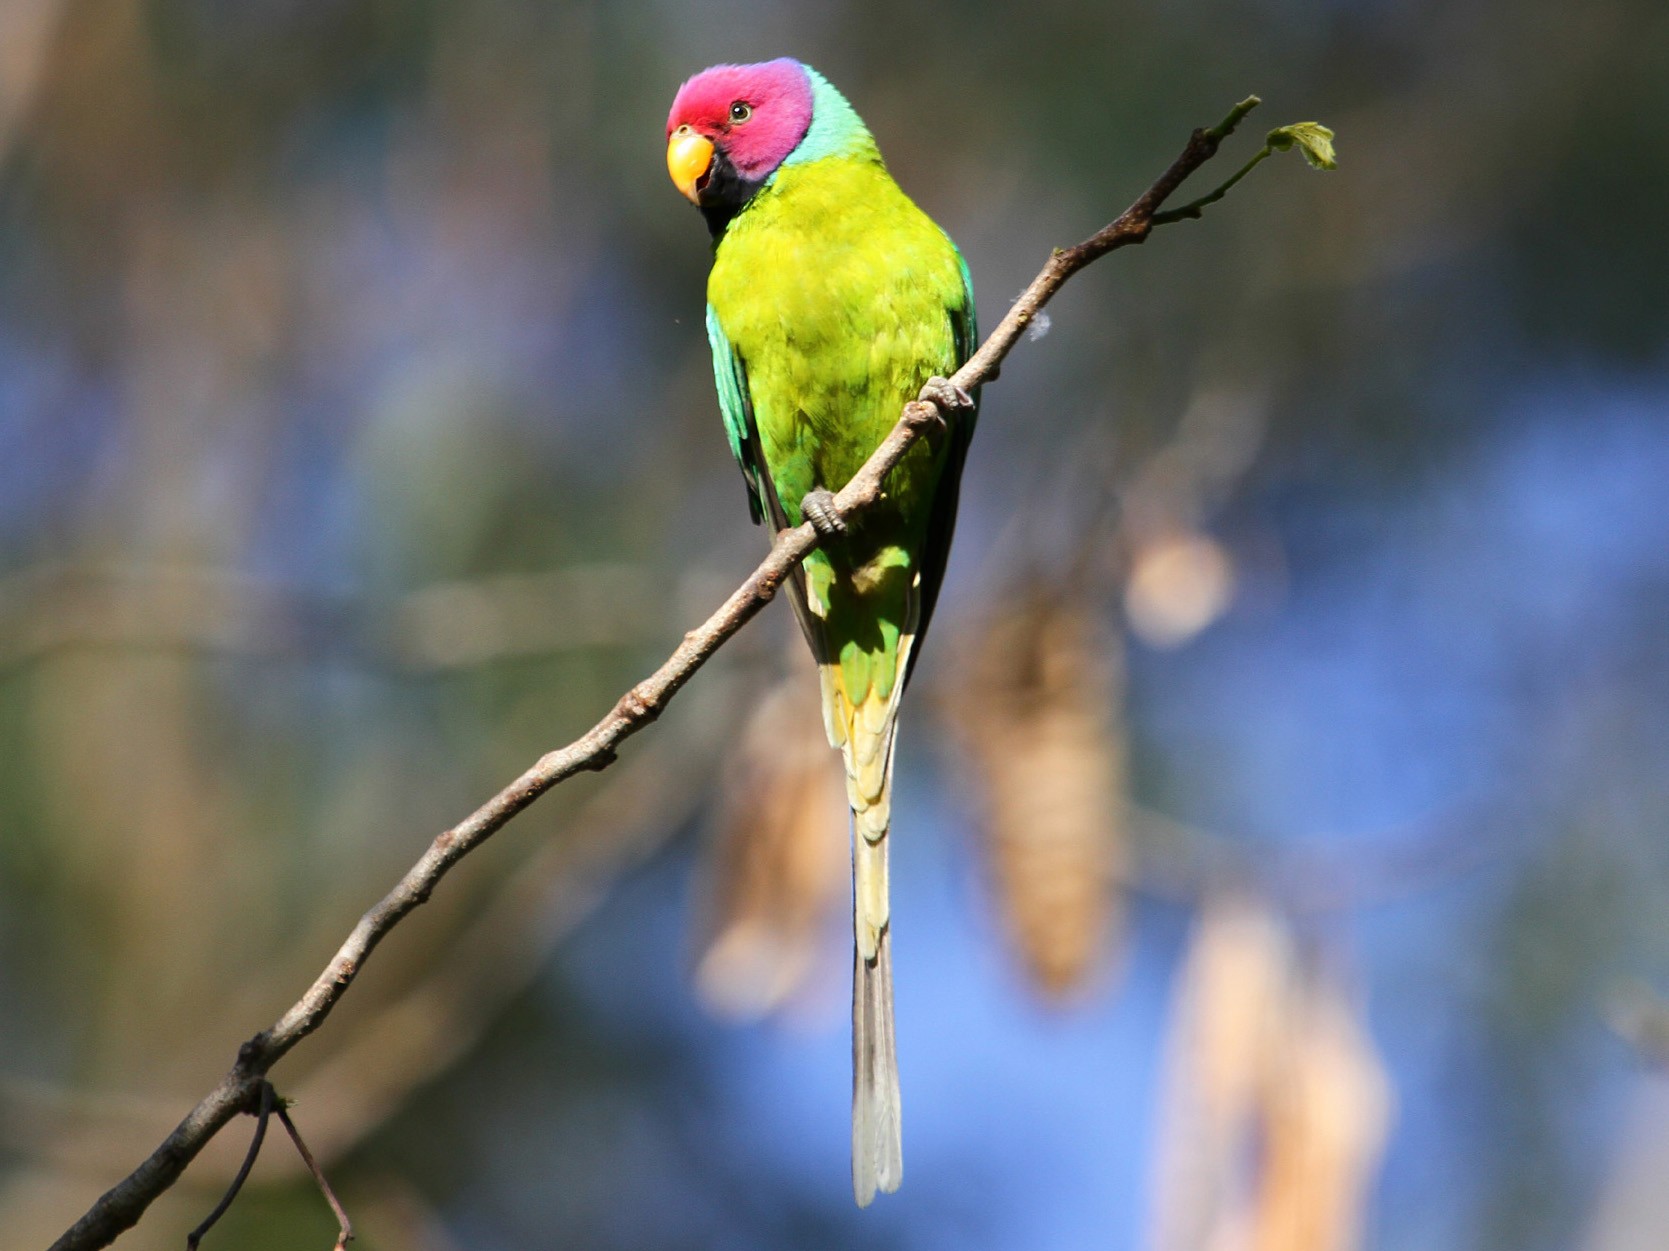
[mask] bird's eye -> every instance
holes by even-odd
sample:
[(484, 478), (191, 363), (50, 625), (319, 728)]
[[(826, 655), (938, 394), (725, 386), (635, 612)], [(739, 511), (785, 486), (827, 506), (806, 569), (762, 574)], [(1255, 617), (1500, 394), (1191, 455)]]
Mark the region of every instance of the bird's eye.
[(730, 105), (729, 116), (731, 123), (738, 124), (745, 122), (751, 117), (752, 109), (748, 102), (737, 100)]

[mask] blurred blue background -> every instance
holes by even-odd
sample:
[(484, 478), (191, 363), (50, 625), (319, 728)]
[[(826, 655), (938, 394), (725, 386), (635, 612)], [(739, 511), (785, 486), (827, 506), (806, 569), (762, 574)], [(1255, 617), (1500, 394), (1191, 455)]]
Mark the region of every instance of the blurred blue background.
[[(860, 1214), (849, 1200), (844, 826), (788, 612), (773, 606), (603, 775), (578, 779), (516, 821), (384, 945), (338, 1013), (273, 1074), (372, 1248), (687, 1247), (1113, 1248), (1150, 1251), (1657, 1248), (1669, 1214), (1668, 1018), (1653, 989), (1669, 985), (1669, 421), (1667, 14), (1655, 0), (1275, 3), (533, 3), (528, 0), (5, 0), (0, 23), (0, 1223), (11, 1245), (44, 1245), (141, 1158), (324, 964), (352, 923), (445, 825), (602, 714), (749, 570), (763, 548), (720, 431), (702, 322), (707, 232), (664, 176), (663, 118), (678, 83), (709, 63), (794, 54), (827, 73), (874, 129), (897, 179), (962, 245), (989, 326), (1050, 253), (1110, 220), (1202, 126), (1254, 91), (1267, 101), (1199, 185), (1229, 174), (1273, 125), (1316, 117), (1339, 132), (1338, 173), (1275, 159), (1208, 212), (1082, 274), (987, 390), (944, 600), (906, 714), (893, 888), (908, 1171), (903, 1191)], [(294, 1161), (274, 1144), (209, 1247), (325, 1246), (334, 1222)], [(234, 1125), (120, 1246), (173, 1247), (214, 1203), (246, 1142)]]

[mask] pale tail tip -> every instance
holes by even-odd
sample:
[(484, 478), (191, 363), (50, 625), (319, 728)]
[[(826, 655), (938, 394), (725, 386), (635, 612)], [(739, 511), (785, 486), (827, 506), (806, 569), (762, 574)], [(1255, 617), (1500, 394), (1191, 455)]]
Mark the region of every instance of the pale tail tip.
[(883, 1175), (853, 1173), (854, 1195), (857, 1205), (860, 1209), (869, 1207), (878, 1193), (894, 1193), (899, 1189), (902, 1179), (901, 1168), (895, 1160), (892, 1168)]
[(854, 1064), (852, 1162), (854, 1197), (860, 1208), (869, 1206), (877, 1192), (896, 1192), (902, 1180), (902, 1146), (900, 1104), (894, 1027), (890, 943), (887, 929), (882, 927), (877, 938), (877, 954), (873, 964), (859, 956), (854, 960)]

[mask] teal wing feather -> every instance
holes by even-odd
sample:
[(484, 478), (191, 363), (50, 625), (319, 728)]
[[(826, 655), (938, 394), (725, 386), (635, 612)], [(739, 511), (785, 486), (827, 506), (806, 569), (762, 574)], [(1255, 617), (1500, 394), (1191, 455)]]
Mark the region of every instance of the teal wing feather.
[[(980, 392), (976, 386), (972, 393), (976, 405), (955, 420), (943, 469), (935, 492), (921, 563), (920, 609), (915, 644), (910, 660), (910, 673), (916, 663), (943, 581), (956, 519), (960, 480), (976, 422)], [(978, 344), (977, 316), (970, 273), (961, 252), (953, 245), (962, 281), (961, 290), (947, 302), (946, 314), (950, 319), (955, 357), (954, 368), (958, 368), (972, 355)]]
[(764, 517), (766, 487), (744, 364), (732, 347), (720, 323), (716, 310), (709, 304), (706, 311), (706, 325), (713, 356), (716, 385), (727, 441), (747, 483), (751, 518), (756, 525)]

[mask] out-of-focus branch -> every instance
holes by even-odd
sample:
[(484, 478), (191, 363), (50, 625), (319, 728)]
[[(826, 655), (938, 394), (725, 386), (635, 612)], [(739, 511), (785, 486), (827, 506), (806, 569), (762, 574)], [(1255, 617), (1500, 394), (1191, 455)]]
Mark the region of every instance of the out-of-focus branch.
[(1490, 818), (1481, 800), (1474, 799), (1437, 810), (1425, 816), (1344, 840), (1320, 834), (1268, 843), (1207, 830), (1139, 805), (1131, 805), (1128, 814), (1136, 838), (1134, 865), (1119, 886), (1159, 901), (1195, 905), (1218, 890), (1233, 887), (1274, 900), (1290, 915), (1301, 918), (1353, 912), (1400, 902), (1501, 862), (1515, 848), (1518, 825)]
[[(816, 530), (808, 524), (779, 533), (767, 557), (715, 613), (688, 635), (663, 665), (623, 695), (607, 715), (581, 738), (546, 755), (461, 823), (440, 834), (402, 880), (364, 916), (313, 985), (276, 1023), (241, 1046), (235, 1065), (145, 1162), (103, 1196), (54, 1245), (53, 1251), (80, 1251), (105, 1246), (138, 1220), (150, 1203), (174, 1183), (203, 1146), (254, 1099), (272, 1066), (325, 1021), (383, 937), (428, 897), (444, 876), (463, 858), (543, 794), (577, 773), (607, 768), (623, 742), (656, 719), (699, 668), (773, 598), (798, 564), (819, 544)], [(1158, 180), (1115, 220), (1079, 245), (1056, 252), (972, 357), (951, 378), (954, 384), (968, 390), (988, 380), (1049, 299), (1078, 271), (1115, 249), (1147, 240), (1163, 204), (1193, 172), (1206, 163), (1259, 100), (1251, 96), (1214, 128), (1195, 131), (1182, 152)], [(879, 499), (888, 476), (912, 445), (944, 421), (936, 405), (919, 399), (906, 405), (897, 425), (854, 478), (834, 498), (831, 512), (847, 521)]]
[(0, 670), (28, 664), (64, 649), (103, 648), (183, 650), (259, 659), (311, 658), (324, 651), (344, 652), (369, 666), (427, 673), (556, 654), (570, 650), (657, 645), (675, 631), (679, 612), (722, 591), (716, 570), (700, 567), (675, 577), (648, 564), (586, 563), (547, 571), (440, 582), (420, 587), (388, 602), (315, 591), (214, 566), (44, 564), (0, 578)]
[[(718, 748), (685, 736), (656, 736), (652, 746), (609, 774), (608, 784), (587, 799), (567, 822), (567, 836), (545, 842), (487, 899), (471, 922), (451, 939), (412, 988), (355, 1025), (346, 1043), (287, 1089), (290, 1099), (308, 1109), (308, 1136), (320, 1160), (328, 1166), (384, 1122), (413, 1088), (438, 1076), (474, 1047), (511, 998), (525, 990), (552, 949), (593, 911), (616, 876), (661, 848), (697, 808)], [(0, 1136), (0, 1146), (87, 1176), (114, 1170), (166, 1131), (178, 1112), (159, 1096), (132, 1098), (9, 1082), (0, 1085), (0, 1124), (19, 1132)], [(739, 683), (730, 675), (702, 687), (704, 729), (728, 726)], [(270, 1181), (299, 1171), (301, 1162), (282, 1155), (265, 1161), (262, 1172)], [(48, 1124), (59, 1128), (44, 1140), (22, 1130)], [(210, 1179), (218, 1166), (229, 1176), (235, 1160), (209, 1166)]]
[(14, 0), (0, 11), (0, 159), (5, 156), (33, 106), (53, 42), (62, 24), (64, 0)]

